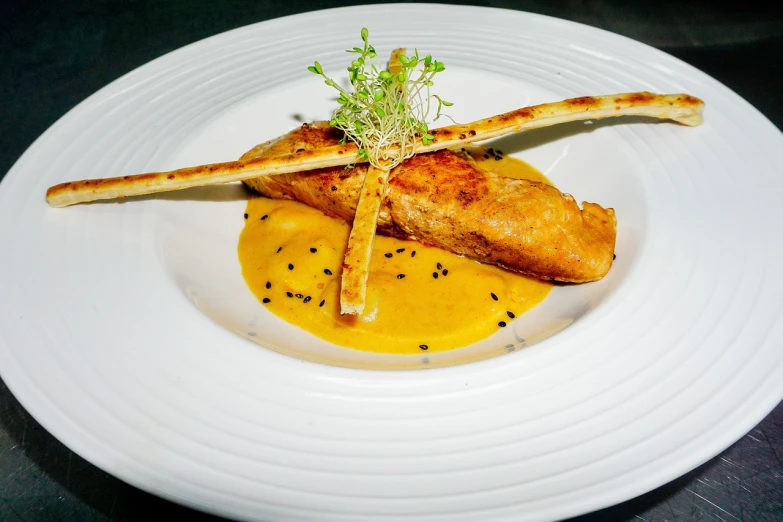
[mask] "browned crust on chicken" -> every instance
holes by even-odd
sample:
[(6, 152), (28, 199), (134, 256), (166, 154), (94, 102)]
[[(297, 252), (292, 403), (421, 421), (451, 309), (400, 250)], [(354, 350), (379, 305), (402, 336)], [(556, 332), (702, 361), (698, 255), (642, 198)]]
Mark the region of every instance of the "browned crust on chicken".
[[(581, 210), (573, 198), (546, 184), (502, 177), (482, 170), (460, 153), (444, 150), (415, 156), (397, 167), (391, 172), (378, 223), (378, 233), (418, 240), (468, 257), (542, 279), (581, 283), (601, 279), (612, 265), (616, 235), (615, 211), (585, 202)], [(365, 165), (356, 165), (352, 170), (339, 167), (320, 169), (314, 171), (262, 177), (245, 181), (249, 187), (271, 198), (296, 200), (318, 209), (331, 216), (352, 222), (366, 169)], [(267, 154), (272, 155), (284, 154), (294, 148), (310, 149), (333, 144), (340, 137), (325, 121), (304, 125), (273, 143), (257, 147), (243, 156), (243, 160)]]

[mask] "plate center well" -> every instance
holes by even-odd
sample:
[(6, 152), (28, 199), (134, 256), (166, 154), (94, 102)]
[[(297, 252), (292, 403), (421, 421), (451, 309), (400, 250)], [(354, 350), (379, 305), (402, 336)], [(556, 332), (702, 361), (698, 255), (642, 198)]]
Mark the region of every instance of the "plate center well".
[[(525, 160), (549, 177), (561, 191), (573, 194), (577, 201), (590, 201), (616, 209), (619, 221), (617, 250), (620, 260), (603, 280), (592, 284), (557, 286), (540, 306), (511, 322), (509, 326), (486, 340), (453, 351), (409, 356), (363, 352), (333, 345), (272, 315), (251, 293), (242, 276), (237, 254), (238, 238), (244, 224), (243, 214), (248, 192), (241, 184), (206, 188), (188, 204), (198, 207), (198, 211), (186, 210), (178, 201), (159, 228), (162, 260), (173, 281), (199, 310), (219, 324), (254, 343), (297, 358), (333, 365), (371, 369), (418, 369), (461, 364), (514, 352), (544, 340), (591, 314), (592, 310), (621, 283), (637, 252), (645, 229), (645, 206), (640, 182), (634, 172), (640, 169), (632, 150), (610, 125), (577, 123), (533, 131), (494, 140), (491, 144), (508, 154)], [(234, 159), (257, 144), (276, 137), (308, 121), (328, 118), (335, 102), (322, 84), (309, 78), (246, 98), (203, 125), (171, 160), (170, 168)], [(443, 96), (455, 102), (452, 117), (459, 122), (466, 122), (531, 104), (559, 100), (554, 95), (505, 77), (456, 69), (443, 84)], [(469, 91), (484, 92), (487, 103), (471, 105)]]

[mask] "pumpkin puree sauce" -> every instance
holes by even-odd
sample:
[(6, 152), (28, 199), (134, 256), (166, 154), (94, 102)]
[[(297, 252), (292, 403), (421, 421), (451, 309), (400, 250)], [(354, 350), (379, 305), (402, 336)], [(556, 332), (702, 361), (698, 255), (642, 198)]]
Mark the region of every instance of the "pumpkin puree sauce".
[[(409, 354), (449, 350), (473, 343), (489, 336), (541, 302), (551, 290), (552, 284), (523, 276), (412, 241), (375, 236), (365, 310), (361, 316), (340, 315), (339, 295), (342, 261), (350, 231), (350, 225), (297, 202), (255, 196), (248, 200), (245, 225), (239, 240), (238, 253), (244, 279), (255, 296), (275, 315), (321, 338), (341, 346), (379, 353)], [(480, 167), (500, 175), (550, 183), (541, 173), (521, 160), (505, 157), (489, 149), (476, 147), (468, 149)]]

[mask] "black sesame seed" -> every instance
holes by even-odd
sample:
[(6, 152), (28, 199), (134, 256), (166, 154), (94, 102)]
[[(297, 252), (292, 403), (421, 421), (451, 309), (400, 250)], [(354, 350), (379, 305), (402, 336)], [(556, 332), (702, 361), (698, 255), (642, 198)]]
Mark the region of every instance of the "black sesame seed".
[(396, 275), (397, 279), (402, 279), (406, 277), (405, 274), (401, 274), (403, 273)]
[(266, 220), (268, 217), (268, 215), (265, 215), (261, 217), (261, 220)]
[(303, 299), (303, 303), (307, 303), (312, 300), (311, 296), (308, 296)]
[(270, 289), (272, 286), (271, 282), (267, 281), (265, 287), (267, 288), (265, 289)]
[(338, 190), (337, 189), (337, 187), (335, 186), (331, 186), (331, 190), (334, 191)]
[(394, 255), (391, 253), (386, 253), (384, 254), (386, 258), (390, 258)]
[(433, 272), (432, 275), (432, 277), (436, 279), (438, 278), (438, 274), (437, 272)]
[(248, 213), (244, 213), (244, 219), (248, 219), (249, 216)]
[(493, 158), (496, 160), (501, 160), (502, 158), (501, 156), (497, 156), (497, 155)]
[(493, 148), (489, 148), (488, 150), (488, 154), (492, 155), (496, 154), (495, 153)]
[(442, 271), (442, 275), (445, 276), (447, 276), (449, 272), (449, 270), (447, 269), (443, 269)]
[(295, 269), (294, 268), (294, 265), (290, 263), (288, 265), (288, 269), (291, 270)]
[(415, 257), (416, 253), (416, 252), (414, 249), (411, 253), (411, 257)]
[(290, 298), (294, 297), (293, 296), (293, 293), (289, 291), (290, 292), (286, 292), (286, 295)]
[(319, 303), (319, 307), (323, 307), (325, 303), (325, 300), (323, 300)]
[(278, 248), (276, 252), (277, 253), (279, 253), (282, 249), (283, 247), (282, 246)]
[(616, 254), (613, 254), (613, 260), (617, 259), (616, 258)]
[(508, 317), (512, 319), (515, 318), (515, 314), (513, 312), (509, 311), (505, 312), (507, 313)]
[(501, 155), (502, 157), (503, 153), (502, 151), (498, 149), (499, 150), (495, 151), (497, 155)]
[(498, 324), (499, 327), (504, 327), (506, 326), (506, 322), (502, 321), (501, 320)]
[(424, 350), (428, 350), (428, 345), (424, 344), (420, 344), (419, 347), (420, 349)]
[(296, 299), (297, 298), (301, 298), (300, 299), (304, 297), (303, 295), (304, 294), (299, 293), (295, 294)]
[(403, 253), (405, 250), (405, 248), (400, 248), (395, 251), (398, 253)]
[(324, 269), (324, 273), (327, 275), (332, 275), (332, 271), (331, 270), (327, 268), (328, 269)]
[(317, 252), (317, 248), (313, 247), (311, 247), (310, 250), (311, 253), (315, 253)]
[(495, 293), (491, 292), (491, 294), (490, 294), (493, 300), (498, 301), (498, 297)]
[(272, 300), (269, 298), (265, 298), (267, 297), (263, 298), (262, 302), (264, 303), (268, 303)]
[(484, 154), (484, 159), (489, 159), (490, 155), (489, 157), (489, 154)]
[(436, 265), (436, 267), (439, 271), (440, 270), (442, 269), (442, 265), (439, 261)]

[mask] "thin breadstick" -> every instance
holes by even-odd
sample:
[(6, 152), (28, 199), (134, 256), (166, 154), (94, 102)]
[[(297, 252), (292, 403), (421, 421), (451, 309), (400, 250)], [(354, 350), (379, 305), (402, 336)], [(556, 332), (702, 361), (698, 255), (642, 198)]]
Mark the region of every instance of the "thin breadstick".
[(638, 92), (613, 95), (587, 96), (522, 108), (464, 125), (454, 125), (429, 131), (435, 136), (434, 144), (417, 148), (417, 153), (459, 146), (463, 143), (482, 141), (518, 132), (546, 127), (574, 121), (599, 120), (611, 117), (628, 116), (637, 116), (671, 120), (689, 126), (699, 126), (703, 120), (702, 114), (704, 102), (698, 98), (685, 94), (660, 95), (647, 92)]
[(389, 61), (388, 66), (388, 71), (392, 74), (396, 74), (403, 70), (403, 66), (399, 59), (405, 52), (406, 48), (396, 48), (391, 52)]
[[(390, 169), (380, 168), (371, 165), (367, 170), (358, 202), (342, 266), (341, 290), (340, 294), (341, 314), (351, 314), (360, 315), (365, 308), (367, 281), (369, 276), (371, 259), (379, 212), (386, 190)], [(403, 69), (399, 58), (405, 53), (405, 48), (398, 48), (392, 51), (388, 65), (388, 72), (395, 74)]]
[(371, 165), (367, 170), (352, 226), (343, 263), (340, 298), (341, 314), (362, 314), (365, 305), (367, 280), (369, 275), (371, 256), (379, 212), (385, 193), (390, 170), (385, 168), (378, 168)]
[[(624, 116), (639, 116), (672, 120), (692, 127), (702, 123), (703, 101), (688, 94), (659, 95), (646, 92), (638, 92), (600, 96), (587, 96), (522, 108), (467, 124), (444, 127), (430, 131), (435, 138), (430, 145), (417, 145), (416, 152), (421, 153), (456, 147), (509, 134), (568, 122)], [(98, 200), (121, 198), (199, 186), (240, 181), (256, 177), (345, 165), (362, 161), (356, 156), (357, 148), (353, 143), (340, 145), (286, 155), (189, 167), (172, 171), (142, 174), (120, 177), (62, 183), (49, 188), (46, 197), (50, 206), (57, 207)]]
[(281, 174), (328, 167), (346, 165), (357, 162), (356, 154), (358, 150), (355, 144), (348, 143), (316, 150), (303, 151), (291, 154), (256, 158), (251, 160), (208, 164), (168, 171), (62, 183), (49, 188), (46, 194), (47, 201), (53, 207), (63, 207), (75, 204), (100, 200), (122, 198), (177, 190), (194, 187), (240, 181), (266, 175)]

